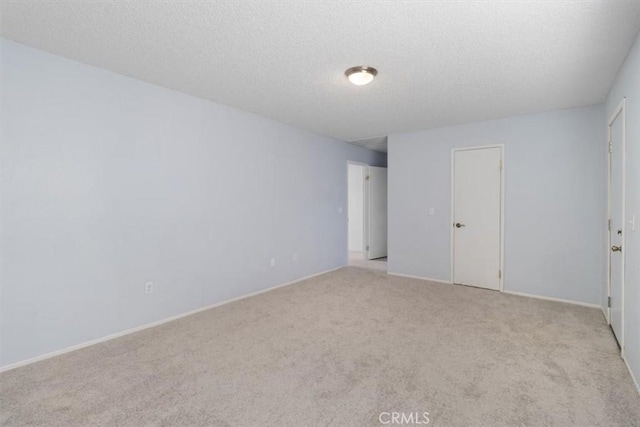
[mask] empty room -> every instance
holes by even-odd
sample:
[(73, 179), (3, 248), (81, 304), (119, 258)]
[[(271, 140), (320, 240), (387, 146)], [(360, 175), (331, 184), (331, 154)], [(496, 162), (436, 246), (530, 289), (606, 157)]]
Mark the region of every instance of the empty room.
[(278, 1), (240, 0), (0, 0), (0, 426), (626, 426), (640, 425), (640, 0)]

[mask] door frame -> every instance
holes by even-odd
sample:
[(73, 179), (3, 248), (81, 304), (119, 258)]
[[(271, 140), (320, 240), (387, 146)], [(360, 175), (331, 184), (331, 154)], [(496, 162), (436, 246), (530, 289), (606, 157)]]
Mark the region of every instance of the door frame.
[[(625, 152), (626, 140), (626, 97), (623, 97), (619, 104), (610, 116), (607, 125), (607, 223), (605, 227), (607, 238), (606, 237), (607, 281), (607, 297), (611, 298), (611, 231), (609, 228), (609, 224), (612, 214), (612, 181), (611, 177), (612, 169), (612, 152), (611, 125), (621, 114), (622, 124), (621, 155), (622, 168), (621, 173), (622, 182), (621, 195), (621, 226), (623, 231), (621, 237), (621, 245), (623, 249), (620, 254), (621, 256), (621, 267), (622, 271), (621, 278), (621, 332), (620, 343), (621, 355), (624, 356), (625, 328), (624, 316), (625, 290), (625, 220), (626, 196), (625, 198), (626, 186), (626, 156)], [(606, 317), (608, 325), (611, 325), (611, 309), (607, 303)]]
[(466, 151), (496, 148), (500, 149), (501, 172), (500, 181), (500, 245), (499, 268), (501, 273), (499, 277), (499, 292), (504, 291), (504, 278), (505, 274), (504, 265), (504, 227), (505, 187), (505, 167), (504, 144), (488, 145), (452, 148), (451, 153), (451, 191), (450, 195), (451, 199), (450, 218), (450, 283), (454, 284), (455, 247), (454, 229), (455, 217), (455, 153), (458, 151)]
[[(368, 170), (369, 164), (355, 161), (348, 160), (347, 163), (347, 201), (346, 205), (347, 219), (347, 228), (349, 226), (349, 173), (349, 165), (354, 165), (363, 167), (363, 172), (362, 176), (363, 184), (362, 188), (363, 190), (363, 212), (362, 225), (363, 229), (362, 231), (363, 243), (362, 241), (363, 255), (364, 259), (368, 259), (368, 206), (368, 181), (366, 178), (368, 174)], [(347, 229), (347, 257), (349, 253), (349, 242), (348, 238), (349, 234), (349, 229)]]

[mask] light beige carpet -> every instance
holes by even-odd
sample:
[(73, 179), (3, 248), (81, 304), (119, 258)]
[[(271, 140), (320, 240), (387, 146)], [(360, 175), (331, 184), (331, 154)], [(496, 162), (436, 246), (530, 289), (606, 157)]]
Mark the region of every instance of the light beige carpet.
[(483, 290), (393, 277), (378, 271), (349, 267), (307, 281), (197, 314), (168, 324), (1, 374), (0, 423), (5, 426), (26, 425), (94, 426), (98, 425), (271, 426), (380, 426), (380, 412), (428, 413), (431, 426), (640, 426), (640, 400), (600, 310), (521, 297)]
[(369, 260), (365, 258), (363, 252), (349, 251), (348, 258), (348, 264), (349, 266), (365, 268), (379, 270), (386, 272), (387, 270), (387, 257), (380, 258)]

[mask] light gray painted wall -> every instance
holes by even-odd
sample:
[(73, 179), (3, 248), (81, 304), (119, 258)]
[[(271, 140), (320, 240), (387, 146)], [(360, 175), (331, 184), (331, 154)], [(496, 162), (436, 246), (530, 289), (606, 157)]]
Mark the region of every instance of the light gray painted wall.
[[(604, 137), (602, 105), (557, 111), (411, 133), (389, 135), (389, 272), (450, 281), (451, 150), (455, 147), (505, 144), (505, 290), (596, 304), (600, 301), (604, 231), (602, 227), (604, 216), (602, 205), (604, 196), (602, 142)], [(427, 213), (432, 206), (436, 210), (433, 217)]]
[(364, 167), (356, 164), (349, 164), (348, 169), (348, 245), (350, 251), (363, 251), (364, 231)]
[[(347, 264), (347, 160), (385, 166), (385, 155), (301, 130), (273, 121), (59, 57), (1, 39), (2, 63), (2, 226), (1, 243), (2, 323), (0, 367), (6, 365)], [(155, 293), (144, 295), (144, 282), (154, 281)], [(271, 256), (278, 260), (274, 269), (269, 266)]]
[[(626, 258), (624, 326), (625, 330), (625, 356), (634, 375), (636, 380), (640, 382), (640, 32), (619, 72), (607, 98), (604, 113), (606, 123), (622, 99), (626, 96), (626, 201), (625, 211), (626, 219), (631, 219), (634, 214), (637, 221), (635, 231), (631, 231), (631, 227), (628, 223), (625, 232), (625, 245), (624, 249)], [(602, 287), (602, 306), (606, 306), (607, 287), (605, 282)], [(603, 146), (603, 157), (606, 153), (606, 142)]]

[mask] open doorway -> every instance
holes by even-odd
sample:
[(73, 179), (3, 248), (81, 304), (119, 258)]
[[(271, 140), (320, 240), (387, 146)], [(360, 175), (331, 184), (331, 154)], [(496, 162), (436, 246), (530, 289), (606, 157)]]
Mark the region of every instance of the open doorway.
[(372, 167), (362, 163), (348, 162), (348, 243), (349, 265), (386, 271), (387, 267), (386, 259), (387, 255), (387, 172), (386, 168)]

